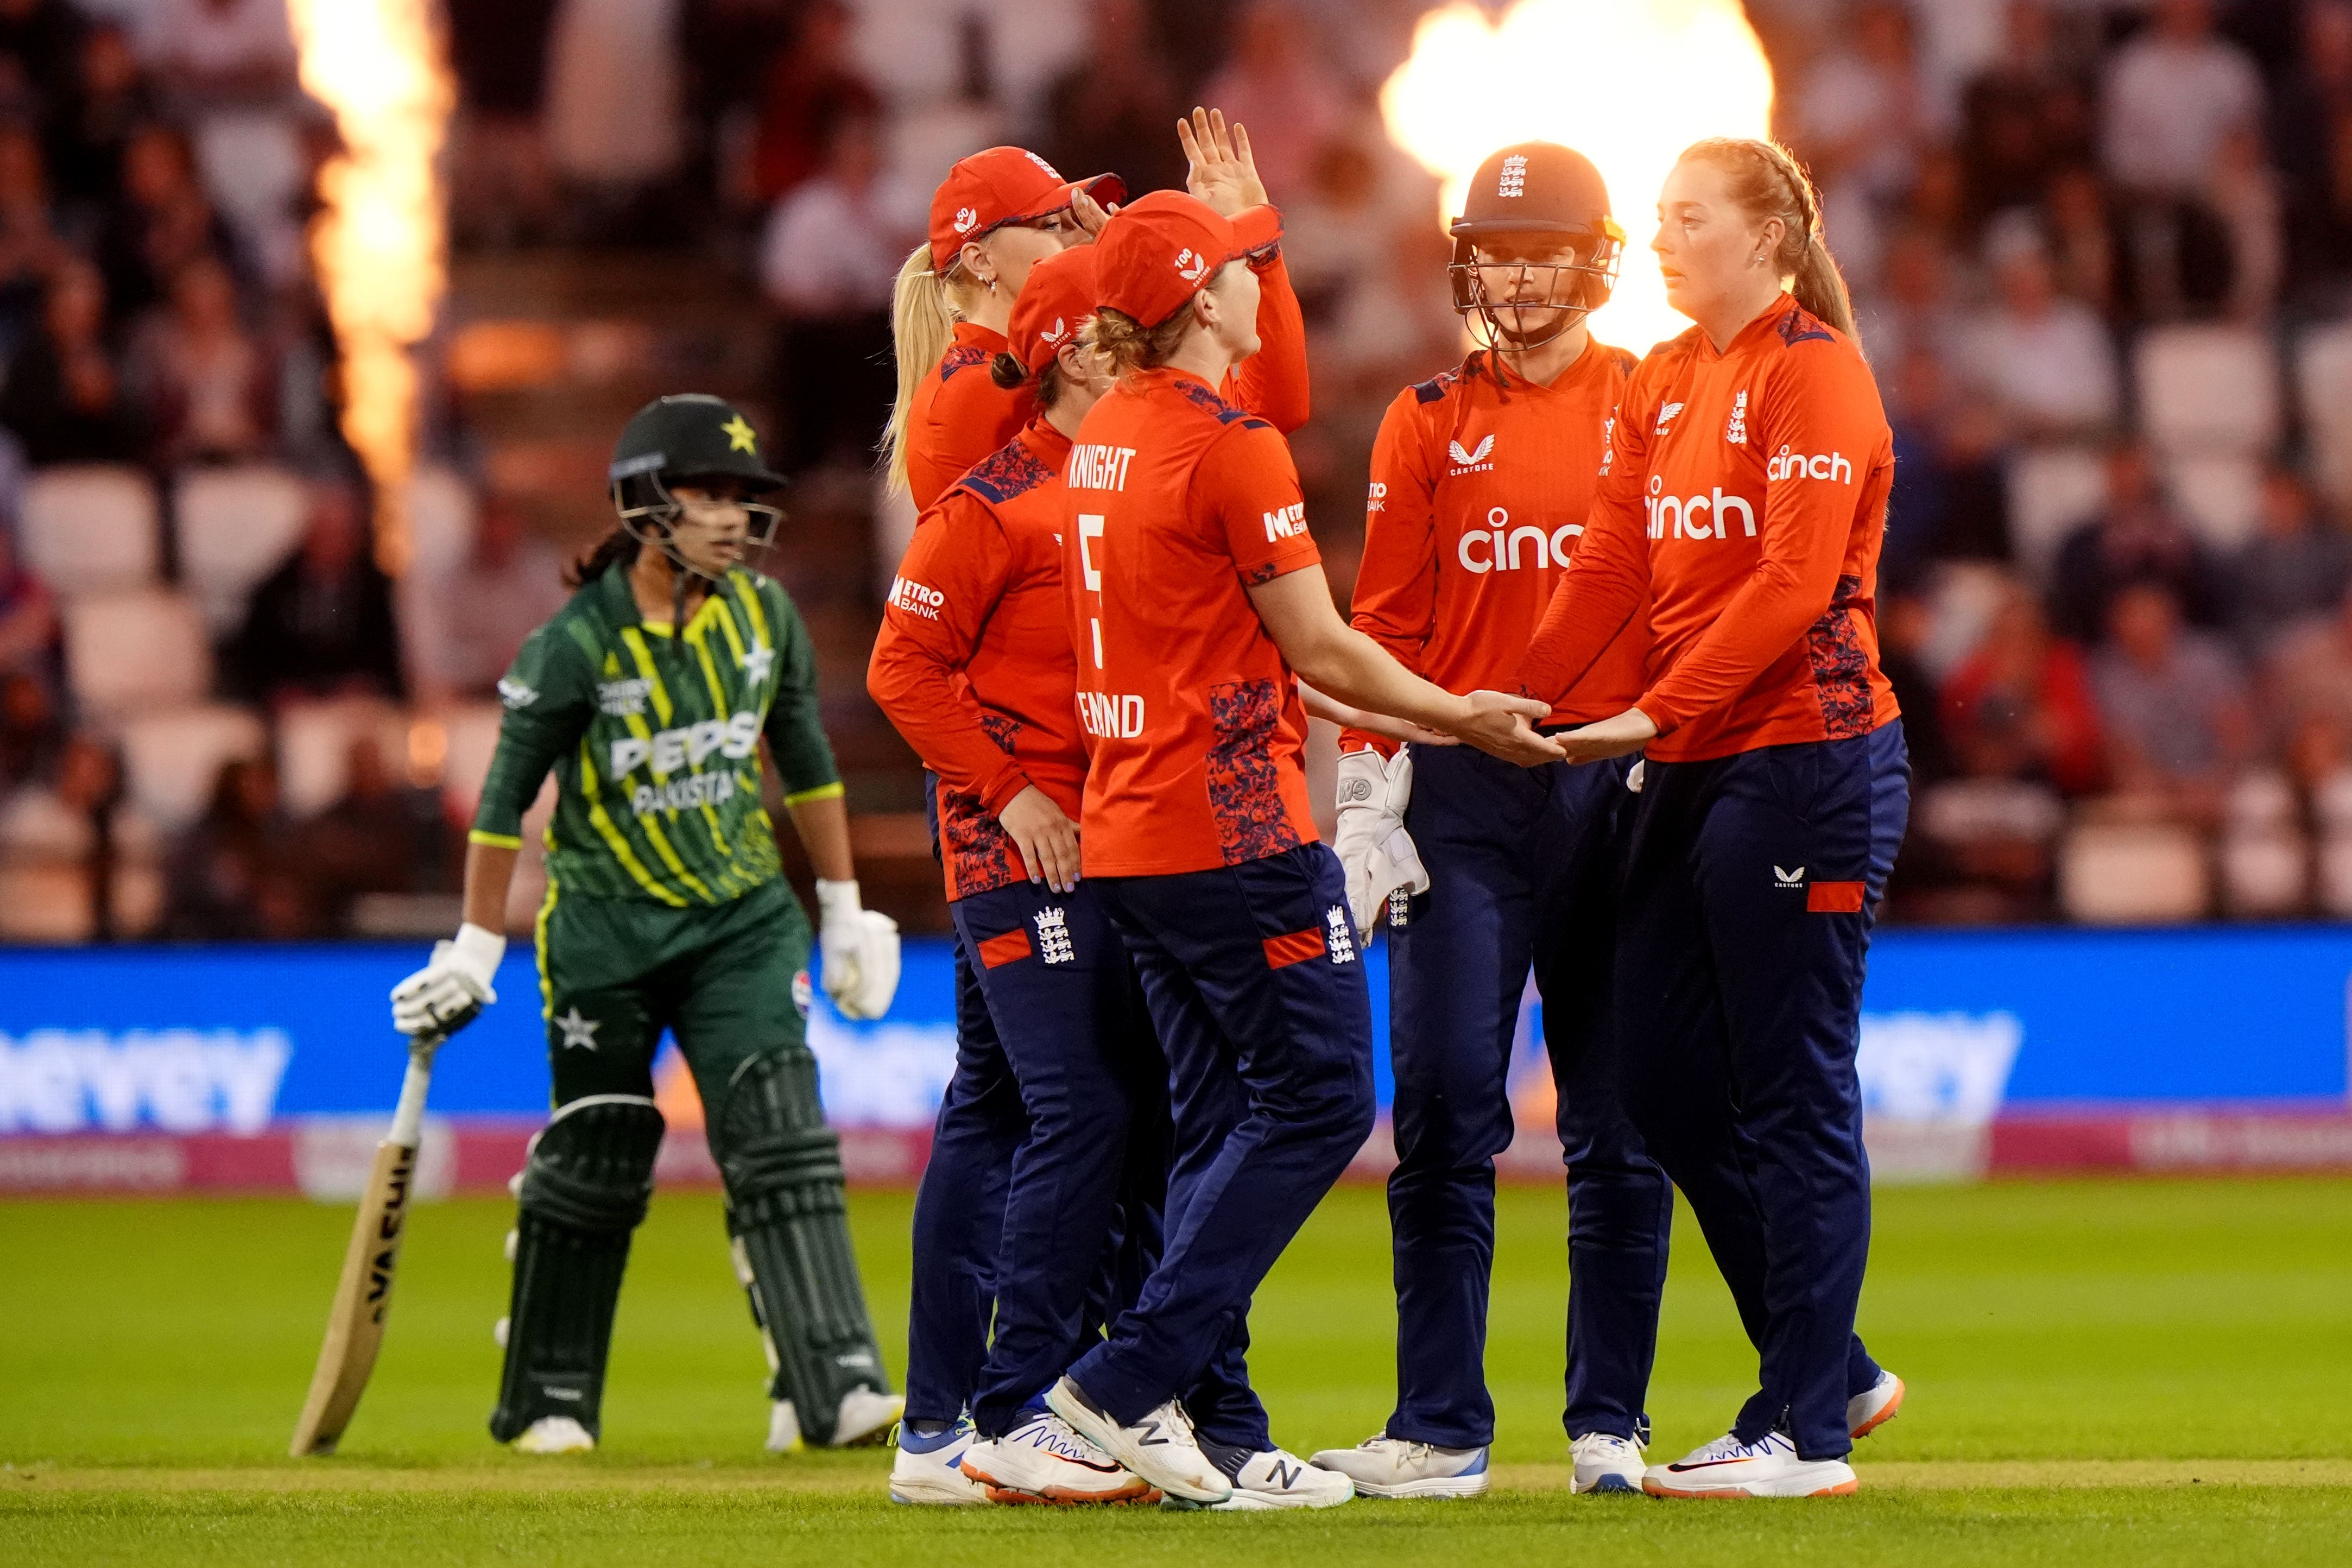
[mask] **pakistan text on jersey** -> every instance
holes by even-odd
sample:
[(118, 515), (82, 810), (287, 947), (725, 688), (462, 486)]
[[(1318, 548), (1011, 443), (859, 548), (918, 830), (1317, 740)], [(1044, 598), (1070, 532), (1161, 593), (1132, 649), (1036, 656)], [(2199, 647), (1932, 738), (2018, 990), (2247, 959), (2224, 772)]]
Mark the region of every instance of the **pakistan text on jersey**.
[(720, 805), (733, 798), (738, 786), (737, 775), (729, 769), (675, 778), (657, 785), (640, 784), (631, 793), (632, 812), (640, 817), (655, 811), (672, 812)]
[(1129, 462), (1135, 454), (1135, 448), (1096, 443), (1080, 443), (1073, 446), (1066, 465), (1067, 484), (1072, 488), (1123, 491)]
[(734, 761), (750, 757), (757, 748), (761, 720), (756, 712), (740, 711), (724, 721), (708, 719), (688, 726), (616, 739), (610, 743), (610, 774), (617, 780), (648, 761), (657, 780), (690, 766), (697, 767), (715, 751)]

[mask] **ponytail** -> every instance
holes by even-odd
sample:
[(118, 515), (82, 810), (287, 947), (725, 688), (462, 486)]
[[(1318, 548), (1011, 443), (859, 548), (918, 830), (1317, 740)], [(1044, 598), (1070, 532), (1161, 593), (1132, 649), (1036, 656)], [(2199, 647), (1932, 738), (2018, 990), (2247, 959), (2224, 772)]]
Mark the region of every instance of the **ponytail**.
[(588, 551), (574, 560), (565, 572), (562, 581), (566, 587), (577, 589), (597, 579), (616, 564), (625, 570), (635, 565), (640, 551), (640, 542), (624, 527), (616, 525)]
[(892, 325), (897, 373), (897, 398), (879, 447), (886, 458), (887, 488), (901, 493), (908, 489), (907, 446), (913, 398), (925, 379), (939, 366), (950, 342), (957, 318), (946, 279), (934, 269), (929, 242), (916, 246), (902, 264), (894, 285)]
[(1064, 384), (1064, 378), (1058, 359), (1049, 361), (1034, 378), (1017, 357), (1009, 352), (1000, 352), (989, 362), (992, 383), (1003, 391), (1016, 391), (1024, 385), (1033, 385), (1034, 405), (1041, 411), (1052, 409), (1057, 402)]
[(1849, 292), (1840, 269), (1823, 238), (1819, 192), (1795, 156), (1777, 141), (1713, 137), (1695, 143), (1681, 156), (1710, 163), (1731, 178), (1731, 197), (1758, 223), (1777, 217), (1783, 223), (1783, 234), (1773, 258), (1780, 276), (1792, 279), (1791, 293), (1802, 308), (1860, 345)]

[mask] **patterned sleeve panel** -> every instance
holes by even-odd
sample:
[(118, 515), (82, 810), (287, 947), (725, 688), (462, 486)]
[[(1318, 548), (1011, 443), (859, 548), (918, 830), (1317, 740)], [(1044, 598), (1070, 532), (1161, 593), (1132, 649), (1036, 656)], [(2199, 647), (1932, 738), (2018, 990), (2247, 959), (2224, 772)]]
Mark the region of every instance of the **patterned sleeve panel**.
[(1274, 750), (1283, 721), (1286, 693), (1275, 680), (1255, 680), (1218, 685), (1211, 689), (1211, 715), (1216, 736), (1206, 761), (1209, 802), (1225, 864), (1234, 865), (1278, 854), (1297, 847), (1301, 842), (1284, 803)]

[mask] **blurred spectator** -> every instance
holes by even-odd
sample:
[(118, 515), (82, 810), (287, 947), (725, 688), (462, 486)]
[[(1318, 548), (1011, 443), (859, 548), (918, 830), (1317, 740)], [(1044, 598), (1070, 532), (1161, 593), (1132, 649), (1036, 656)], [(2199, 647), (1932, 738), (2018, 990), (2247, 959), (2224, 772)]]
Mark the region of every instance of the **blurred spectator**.
[(76, 868), (86, 878), (85, 913), (70, 921), (92, 940), (108, 941), (145, 929), (144, 911), (124, 908), (141, 902), (134, 885), (155, 860), (159, 838), (152, 823), (123, 799), (121, 763), (111, 749), (93, 737), (80, 733), (66, 741), (52, 776), (47, 782), (25, 785), (0, 803), (0, 857), (12, 866), (37, 865)]
[(1847, 273), (1867, 284), (1879, 271), (1884, 218), (1909, 194), (1918, 173), (1921, 144), (1926, 138), (1909, 16), (1895, 0), (1864, 0), (1824, 55), (1808, 72), (1790, 117), (1796, 140), (1822, 191), (1830, 240)]
[(866, 115), (849, 115), (834, 126), (823, 171), (795, 188), (772, 213), (761, 247), (761, 277), (769, 302), (780, 317), (778, 405), (786, 434), (784, 458), (790, 473), (832, 458), (860, 466), (868, 461), (895, 394), (889, 317), (896, 274), (914, 239), (890, 216), (897, 209), (880, 185), (879, 123)]
[(1094, 0), (1087, 13), (1087, 41), (1076, 64), (1051, 86), (1046, 98), (1045, 156), (1072, 178), (1109, 171), (1120, 174), (1136, 195), (1160, 188), (1181, 188), (1188, 168), (1171, 132), (1181, 107), (1160, 50), (1138, 44), (1153, 37), (1150, 13), (1141, 0)]
[(2315, 616), (2331, 616), (2352, 589), (2352, 539), (2319, 507), (2301, 475), (2290, 468), (2276, 465), (2264, 477), (2257, 532), (2232, 563), (2240, 642), (2258, 658), (2266, 656), (2300, 622)]
[(1226, 119), (1248, 129), (1259, 174), (1276, 201), (1306, 186), (1321, 147), (1342, 127), (1346, 107), (1340, 85), (1330, 74), (1307, 19), (1290, 0), (1254, 0), (1239, 19), (1231, 57), (1202, 88), (1202, 101), (1221, 109)]
[(2116, 297), (2116, 244), (2106, 194), (2094, 169), (2079, 163), (2058, 169), (2049, 179), (2044, 211), (2048, 221), (2054, 278), (2061, 291), (2105, 318), (2113, 312)]
[(37, 319), (48, 275), (69, 258), (58, 235), (38, 140), (27, 126), (0, 125), (0, 363), (30, 331)]
[(2041, 0), (2011, 0), (2005, 7), (2000, 55), (1966, 87), (1959, 143), (1969, 220), (1976, 226), (2004, 210), (2040, 204), (2055, 169), (2091, 154), (2092, 112), (2088, 84), (2062, 60), (2049, 6)]
[(2012, 554), (2000, 421), (1981, 399), (1952, 393), (1938, 360), (1925, 351), (1912, 353), (1886, 382), (1896, 461), (1881, 568), (1883, 577), (1909, 587), (1933, 561), (1972, 560), (2008, 562)]
[(45, 581), (19, 560), (14, 533), (0, 527), (0, 676), (26, 675), (53, 686), (58, 659), (58, 622), (54, 598)]
[(31, 673), (19, 672), (0, 677), (0, 791), (13, 790), (47, 773), (62, 745), (65, 732), (58, 716), (56, 692), (49, 682)]
[(371, 695), (397, 698), (403, 691), (401, 656), (388, 584), (372, 558), (363, 494), (355, 483), (331, 477), (313, 483), (306, 531), (295, 553), (257, 588), (227, 657), (232, 678), (247, 694), (275, 702), (297, 696)]
[(1880, 663), (1895, 692), (1903, 717), (1906, 744), (1915, 788), (1921, 788), (1947, 775), (1951, 770), (1950, 754), (1936, 698), (1936, 681), (1921, 658), (1933, 628), (1933, 614), (1927, 602), (1916, 593), (1901, 591), (1883, 594), (1880, 618)]
[(1993, 224), (1986, 242), (1987, 259), (1996, 274), (1997, 300), (1965, 322), (1957, 338), (1962, 379), (1994, 401), (2014, 433), (2029, 440), (2059, 440), (2101, 434), (2115, 423), (2121, 406), (2115, 352), (2105, 327), (2087, 306), (2059, 295), (2051, 261), (2037, 221), (2020, 212)]
[(563, 559), (551, 544), (524, 529), (519, 508), (510, 498), (495, 493), (484, 500), (467, 558), (437, 580), (416, 584), (417, 591), (404, 600), (410, 657), (425, 699), (489, 696), (526, 636), (559, 610), (569, 596), (562, 583)]
[(2225, 567), (2194, 535), (2165, 494), (2147, 448), (2128, 441), (2112, 447), (2106, 459), (2107, 505), (2102, 514), (2075, 530), (2062, 544), (2053, 567), (2050, 603), (2052, 625), (2059, 634), (2086, 645), (2098, 641), (2109, 628), (2111, 605), (2127, 585), (2150, 582), (2168, 589), (2175, 605), (2197, 626), (2218, 629), (2230, 624), (2230, 603)]
[(89, 28), (79, 49), (71, 86), (49, 127), (48, 168), (58, 197), (79, 213), (95, 214), (113, 196), (121, 179), (123, 152), (137, 126), (155, 117), (157, 105), (122, 26), (103, 22)]
[(104, 338), (106, 295), (100, 276), (85, 264), (68, 263), (52, 277), (44, 307), (41, 328), (16, 353), (0, 387), (0, 420), (22, 444), (26, 461), (34, 465), (131, 461), (139, 454), (136, 422)]
[(310, 934), (315, 927), (292, 866), (294, 832), (280, 808), (275, 771), (264, 760), (234, 760), (222, 766), (207, 811), (173, 846), (167, 863), (164, 934), (175, 940), (292, 939)]
[(2352, 600), (2346, 600), (2323, 617), (2307, 617), (2277, 638), (2265, 669), (2275, 715), (2288, 733), (2314, 719), (2326, 721), (2347, 735), (2352, 735)]
[(437, 791), (415, 787), (393, 773), (376, 740), (364, 736), (352, 742), (348, 754), (345, 790), (340, 798), (300, 826), (297, 837), (305, 905), (327, 931), (347, 931), (353, 900), (369, 893), (409, 893), (448, 890), (455, 840)]
[(173, 279), (190, 262), (208, 254), (233, 262), (234, 241), (197, 179), (192, 149), (184, 133), (169, 125), (152, 123), (136, 130), (123, 150), (121, 187), (98, 241), (98, 260), (106, 276), (108, 301), (119, 321), (131, 319), (163, 298)]
[(1957, 328), (1946, 254), (1935, 236), (1924, 228), (1909, 227), (1898, 233), (1889, 245), (1879, 286), (1856, 297), (1857, 321), (1868, 359), (1879, 367), (1900, 366), (1916, 353), (1943, 357), (1950, 351)]
[(544, 230), (554, 205), (553, 178), (541, 122), (547, 85), (548, 40), (557, 0), (469, 0), (446, 8), (452, 68), (459, 82), (460, 117), (453, 140), (452, 221), (465, 235), (504, 246)]
[(1334, 411), (1361, 407), (1375, 428), (1380, 411), (1401, 386), (1425, 377), (1461, 354), (1462, 323), (1449, 308), (1441, 268), (1450, 248), (1434, 221), (1435, 192), (1420, 178), (1391, 179), (1376, 133), (1337, 137), (1323, 148), (1310, 184), (1280, 202), (1285, 215), (1284, 254), (1305, 316), (1318, 393)]
[(2018, 779), (2047, 784), (2065, 796), (2095, 794), (2106, 782), (2106, 760), (2086, 663), (2077, 647), (2053, 637), (2033, 596), (2021, 590), (2006, 599), (1978, 648), (1951, 669), (1937, 705), (1948, 742), (1963, 772), (1974, 777)]
[(2227, 136), (2216, 156), (2206, 191), (2206, 200), (2227, 231), (2229, 249), (2229, 287), (2223, 304), (2232, 319), (2260, 325), (2279, 299), (2284, 270), (2284, 205), (2279, 180), (2269, 164), (2263, 138), (2252, 127), (2242, 127)]
[(551, 36), (544, 123), (552, 165), (560, 175), (582, 187), (582, 193), (607, 202), (626, 197), (666, 178), (676, 169), (683, 151), (676, 0), (560, 0)]
[(870, 131), (878, 125), (884, 108), (878, 93), (856, 68), (849, 47), (856, 18), (843, 0), (813, 0), (803, 9), (791, 44), (777, 54), (770, 69), (756, 131), (752, 163), (752, 192), (762, 205), (774, 202), (823, 170), (835, 130), (849, 119), (863, 121)]
[(2285, 179), (2290, 261), (2315, 281), (2352, 272), (2352, 0), (2309, 0), (2304, 10), (2303, 49), (2275, 94), (2271, 122), (2270, 153)]
[(276, 374), (271, 361), (238, 321), (236, 287), (226, 268), (208, 255), (188, 263), (173, 280), (169, 305), (142, 322), (128, 357), (125, 375), (141, 406), (153, 459), (170, 467), (192, 460), (227, 461), (258, 458), (271, 447), (275, 424)]
[(2107, 611), (2107, 643), (2091, 657), (2091, 681), (2102, 728), (2108, 738), (2111, 772), (2119, 788), (2169, 815), (2209, 822), (2218, 811), (2223, 792), (2252, 752), (2254, 733), (2243, 676), (2224, 645), (2210, 636), (2183, 627), (2179, 601), (2162, 584), (2147, 580), (2121, 588)]
[(285, 0), (153, 0), (149, 51), (158, 76), (179, 94), (214, 102), (261, 99), (283, 94), (293, 88), (296, 58)]
[(0, 0), (0, 97), (29, 97), (46, 113), (56, 110), (56, 95), (71, 78), (74, 60), (85, 24), (69, 0)]

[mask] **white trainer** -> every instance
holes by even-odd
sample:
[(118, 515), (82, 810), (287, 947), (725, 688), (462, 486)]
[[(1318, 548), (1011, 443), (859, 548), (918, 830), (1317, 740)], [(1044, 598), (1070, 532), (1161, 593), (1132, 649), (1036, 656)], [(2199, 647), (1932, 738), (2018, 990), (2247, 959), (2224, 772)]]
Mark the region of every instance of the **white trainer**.
[(990, 1500), (985, 1488), (963, 1473), (958, 1466), (975, 1437), (970, 1421), (961, 1420), (941, 1433), (925, 1436), (900, 1427), (888, 1483), (888, 1495), (893, 1502), (912, 1505), (946, 1506), (985, 1506)]
[(764, 1447), (768, 1452), (778, 1454), (799, 1453), (803, 1447), (803, 1437), (793, 1400), (784, 1399), (772, 1402), (771, 1425)]
[(859, 1386), (844, 1396), (838, 1408), (833, 1434), (825, 1446), (836, 1448), (880, 1444), (887, 1439), (890, 1427), (901, 1418), (905, 1404), (904, 1396)]
[(511, 1441), (510, 1447), (517, 1453), (543, 1456), (589, 1452), (596, 1447), (595, 1438), (573, 1417), (563, 1415), (541, 1416)]
[(1838, 1496), (1856, 1493), (1860, 1487), (1853, 1468), (1843, 1459), (1807, 1461), (1801, 1458), (1789, 1436), (1775, 1431), (1752, 1445), (1727, 1434), (1673, 1463), (1648, 1468), (1643, 1488), (1651, 1496), (1673, 1498), (1747, 1498)]
[(1171, 1399), (1131, 1426), (1123, 1426), (1098, 1405), (1066, 1374), (1046, 1391), (1046, 1405), (1077, 1434), (1087, 1438), (1139, 1478), (1168, 1495), (1191, 1502), (1212, 1504), (1225, 1501), (1234, 1492), (1233, 1485), (1199, 1447), (1191, 1421), (1177, 1401)]
[(1487, 1448), (1453, 1449), (1391, 1437), (1382, 1432), (1352, 1448), (1322, 1450), (1312, 1456), (1312, 1466), (1347, 1477), (1357, 1492), (1366, 1496), (1388, 1499), (1454, 1499), (1482, 1496), (1489, 1487)]
[(1234, 1491), (1226, 1500), (1208, 1506), (1214, 1511), (1263, 1511), (1297, 1509), (1327, 1509), (1352, 1500), (1355, 1491), (1354, 1482), (1347, 1476), (1304, 1462), (1286, 1451), (1278, 1448), (1249, 1455), (1231, 1478)]
[(1003, 1504), (1048, 1504), (1069, 1506), (1149, 1500), (1153, 1495), (1151, 1487), (1055, 1414), (1032, 1413), (999, 1439), (976, 1438), (961, 1458), (962, 1473), (982, 1487), (991, 1500)]
[(1645, 1469), (1642, 1446), (1635, 1441), (1606, 1433), (1589, 1433), (1571, 1439), (1570, 1453), (1573, 1468), (1571, 1492), (1579, 1494), (1591, 1492), (1636, 1494), (1643, 1492)]
[(1859, 1440), (1900, 1414), (1908, 1388), (1902, 1379), (1892, 1372), (1882, 1369), (1878, 1378), (1871, 1388), (1849, 1399), (1845, 1409), (1851, 1438)]

